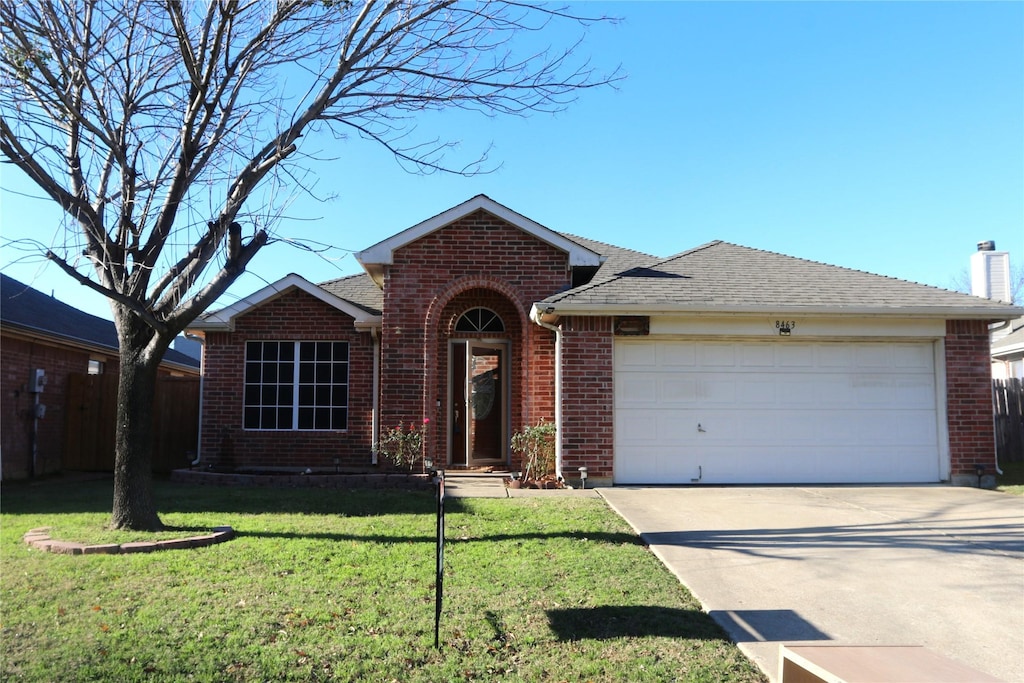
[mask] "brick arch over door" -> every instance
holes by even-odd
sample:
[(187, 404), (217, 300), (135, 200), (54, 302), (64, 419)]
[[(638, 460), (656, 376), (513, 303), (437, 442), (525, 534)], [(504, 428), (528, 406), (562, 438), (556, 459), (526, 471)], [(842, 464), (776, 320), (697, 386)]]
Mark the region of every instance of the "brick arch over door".
[[(510, 339), (513, 385), (510, 410), (512, 431), (523, 424), (528, 414), (529, 392), (525, 390), (529, 385), (529, 359), (532, 348), (531, 336), (528, 332), (530, 323), (523, 296), (513, 285), (500, 279), (484, 276), (466, 276), (452, 282), (429, 303), (424, 325), (423, 374), (423, 403), (424, 407), (437, 406), (446, 392), (448, 363), (447, 346), (450, 337), (470, 336), (454, 332), (455, 323), (460, 315), (471, 308), (484, 307), (493, 310), (503, 318), (505, 333), (488, 334), (483, 336)], [(426, 455), (442, 463), (447, 454), (445, 440), (446, 410), (431, 418), (439, 421), (438, 428), (432, 430)]]

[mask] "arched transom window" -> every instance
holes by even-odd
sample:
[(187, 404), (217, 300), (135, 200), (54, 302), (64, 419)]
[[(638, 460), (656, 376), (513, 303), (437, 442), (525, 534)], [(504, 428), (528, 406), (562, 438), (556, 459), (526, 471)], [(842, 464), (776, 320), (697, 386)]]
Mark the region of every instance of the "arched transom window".
[(476, 333), (487, 332), (492, 333), (505, 331), (504, 323), (498, 315), (489, 309), (478, 307), (467, 311), (461, 316), (456, 323), (455, 329), (459, 332), (465, 332)]

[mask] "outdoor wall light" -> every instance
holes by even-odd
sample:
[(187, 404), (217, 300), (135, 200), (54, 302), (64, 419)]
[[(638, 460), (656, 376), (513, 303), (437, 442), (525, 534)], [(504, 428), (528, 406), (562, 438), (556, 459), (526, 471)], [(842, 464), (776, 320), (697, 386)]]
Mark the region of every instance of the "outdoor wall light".
[(581, 487), (585, 489), (587, 476), (588, 476), (588, 467), (579, 467), (578, 470), (580, 475), (581, 483)]

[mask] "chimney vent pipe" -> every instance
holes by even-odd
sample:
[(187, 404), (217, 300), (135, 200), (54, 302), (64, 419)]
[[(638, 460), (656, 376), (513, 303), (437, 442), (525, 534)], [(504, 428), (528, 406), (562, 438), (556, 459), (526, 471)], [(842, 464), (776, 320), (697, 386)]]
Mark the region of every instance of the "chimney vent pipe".
[(996, 246), (995, 241), (991, 240), (985, 240), (987, 241), (982, 241), (977, 244), (978, 251), (996, 251)]

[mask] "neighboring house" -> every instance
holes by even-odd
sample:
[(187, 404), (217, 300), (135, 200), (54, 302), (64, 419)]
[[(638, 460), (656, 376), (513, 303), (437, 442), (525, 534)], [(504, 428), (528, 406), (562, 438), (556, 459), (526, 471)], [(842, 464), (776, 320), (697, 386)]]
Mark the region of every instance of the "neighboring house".
[[(978, 250), (970, 256), (971, 294), (997, 301), (1012, 303), (1013, 299), (1009, 253), (1004, 251), (997, 251), (994, 241), (978, 242)], [(991, 335), (992, 379), (1024, 379), (1024, 316), (993, 326)]]
[(993, 379), (1024, 379), (1024, 316), (1010, 321), (1005, 329), (994, 334), (991, 348)]
[[(70, 375), (78, 373), (99, 374), (118, 372), (118, 343), (113, 323), (71, 307), (8, 276), (0, 274), (0, 355), (2, 359), (0, 418), (0, 472), (4, 481), (60, 471), (63, 466), (62, 452), (66, 444), (67, 395)], [(161, 374), (198, 377), (200, 363), (196, 359), (169, 349), (161, 365)]]
[(372, 447), (379, 429), (430, 420), (425, 455), (444, 467), (518, 467), (508, 446), (511, 433), (541, 420), (556, 422), (558, 472), (574, 483), (582, 466), (595, 484), (979, 482), (978, 467), (990, 478), (994, 468), (988, 324), (1021, 316), (1022, 308), (917, 284), (716, 241), (665, 259), (554, 231), (480, 195), (355, 254), (366, 273), (315, 285), (294, 274), (194, 323), (192, 332), (206, 336), (201, 459), (210, 468), (366, 470), (378, 463)]

